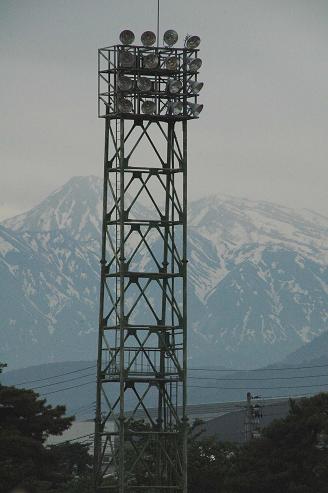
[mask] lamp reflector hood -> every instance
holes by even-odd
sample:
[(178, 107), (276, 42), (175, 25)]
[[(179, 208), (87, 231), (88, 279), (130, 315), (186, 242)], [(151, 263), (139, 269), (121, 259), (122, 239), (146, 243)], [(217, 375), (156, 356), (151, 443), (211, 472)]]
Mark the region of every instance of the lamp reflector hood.
[(192, 94), (198, 94), (202, 88), (204, 84), (203, 82), (196, 81), (192, 81), (190, 82), (189, 83), (189, 88)]
[(149, 92), (152, 88), (152, 81), (149, 79), (145, 77), (139, 77), (137, 81), (137, 86), (140, 91), (145, 92)]
[(199, 117), (199, 115), (203, 109), (203, 104), (193, 103), (188, 103), (189, 108), (192, 115), (193, 116), (197, 118)]
[(157, 55), (153, 54), (148, 54), (150, 55), (146, 55), (143, 57), (144, 67), (149, 69), (153, 69), (157, 68), (159, 61), (159, 59)]
[(165, 31), (163, 39), (165, 44), (171, 47), (172, 46), (178, 41), (178, 33), (174, 30), (170, 30), (172, 29)]
[(134, 66), (135, 64), (135, 55), (128, 51), (121, 51), (119, 55), (119, 60), (121, 68), (122, 67), (128, 68)]
[(179, 80), (172, 79), (167, 82), (167, 86), (168, 90), (171, 94), (177, 94), (182, 88), (183, 83)]
[(199, 46), (200, 42), (200, 37), (195, 35), (189, 36), (189, 34), (186, 38), (185, 43), (185, 47), (189, 49), (195, 49)]
[(132, 111), (133, 107), (132, 103), (130, 100), (123, 98), (118, 101), (118, 108), (119, 112), (125, 113), (129, 113)]
[(151, 115), (151, 114), (155, 113), (156, 109), (156, 103), (150, 100), (147, 100), (142, 103), (141, 108), (142, 112), (145, 114)]
[(154, 44), (156, 41), (156, 34), (151, 31), (145, 31), (141, 36), (141, 41), (144, 46), (148, 47), (154, 45)]
[(181, 114), (183, 111), (183, 103), (179, 101), (175, 102), (173, 102), (169, 104), (169, 109), (171, 114), (176, 116), (177, 115)]
[(120, 40), (123, 45), (129, 45), (133, 43), (135, 39), (135, 37), (134, 33), (130, 30), (124, 30), (120, 33), (119, 38)]
[(124, 76), (119, 76), (121, 77), (118, 77), (117, 83), (120, 90), (124, 91), (128, 91), (132, 89), (133, 85), (133, 80), (128, 77)]
[(173, 57), (168, 57), (165, 62), (166, 69), (171, 70), (177, 70), (178, 66), (178, 61), (177, 57), (175, 57), (171, 56)]
[(201, 68), (202, 64), (202, 60), (199, 58), (188, 58), (187, 61), (188, 66), (190, 71), (192, 72), (196, 72)]

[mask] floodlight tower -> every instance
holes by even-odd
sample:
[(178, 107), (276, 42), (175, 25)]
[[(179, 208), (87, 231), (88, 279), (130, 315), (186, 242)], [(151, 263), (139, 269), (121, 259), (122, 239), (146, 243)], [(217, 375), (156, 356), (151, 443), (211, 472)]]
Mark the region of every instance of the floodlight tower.
[[(197, 80), (202, 61), (198, 56), (199, 36), (186, 36), (184, 48), (174, 47), (179, 37), (174, 30), (165, 31), (163, 47), (155, 46), (156, 36), (150, 30), (142, 33), (140, 45), (133, 45), (135, 37), (131, 31), (125, 30), (120, 35), (121, 44), (100, 49), (98, 56), (98, 110), (105, 123), (102, 244), (97, 381), (97, 400), (95, 434), (95, 475), (97, 492), (187, 492), (186, 410), (187, 268), (187, 120), (198, 118), (203, 106), (198, 103), (198, 94), (203, 84)], [(145, 421), (136, 420), (136, 412), (144, 411)]]

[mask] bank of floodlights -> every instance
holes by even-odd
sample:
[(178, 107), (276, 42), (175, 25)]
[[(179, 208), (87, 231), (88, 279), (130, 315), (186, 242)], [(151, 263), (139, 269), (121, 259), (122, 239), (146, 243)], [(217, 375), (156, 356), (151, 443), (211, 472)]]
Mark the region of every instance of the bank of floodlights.
[(121, 44), (99, 50), (99, 108), (105, 107), (105, 112), (100, 111), (99, 116), (115, 118), (162, 120), (198, 118), (204, 106), (198, 103), (198, 96), (203, 86), (203, 82), (198, 81), (198, 74), (203, 62), (198, 56), (198, 48), (200, 44), (200, 36), (192, 35), (186, 35), (183, 48), (177, 48), (178, 35), (175, 30), (169, 29), (164, 34), (162, 47), (156, 46), (156, 35), (151, 31), (145, 31), (141, 36), (141, 45), (134, 45), (135, 35), (131, 30), (125, 30), (121, 32), (119, 37)]

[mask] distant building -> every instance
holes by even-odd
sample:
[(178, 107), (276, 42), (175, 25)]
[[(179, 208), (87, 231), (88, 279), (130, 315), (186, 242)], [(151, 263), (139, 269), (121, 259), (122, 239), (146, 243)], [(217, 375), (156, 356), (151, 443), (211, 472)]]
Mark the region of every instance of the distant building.
[[(237, 443), (245, 443), (245, 418), (247, 410), (247, 407), (245, 403), (245, 408), (223, 414), (223, 415), (216, 417), (205, 422), (202, 427), (204, 430), (202, 437), (206, 437), (213, 436), (221, 441), (227, 441)], [(258, 420), (258, 426), (253, 435), (253, 439), (260, 436), (260, 430), (264, 427), (268, 426), (272, 421), (286, 417), (289, 411), (289, 403), (288, 399), (278, 401), (270, 402), (267, 401), (261, 404), (261, 416)]]

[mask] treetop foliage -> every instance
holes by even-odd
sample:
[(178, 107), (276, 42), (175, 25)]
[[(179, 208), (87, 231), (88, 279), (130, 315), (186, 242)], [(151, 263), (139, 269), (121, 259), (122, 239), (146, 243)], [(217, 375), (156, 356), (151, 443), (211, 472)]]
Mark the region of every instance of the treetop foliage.
[(263, 430), (261, 438), (254, 439), (242, 446), (237, 446), (215, 442), (213, 439), (193, 443), (191, 447), (191, 459), (189, 459), (189, 493), (195, 493), (203, 488), (208, 493), (328, 493), (328, 394), (322, 393), (310, 398), (290, 402), (290, 412), (286, 418), (273, 421), (270, 426)]
[(15, 488), (23, 488), (29, 493), (64, 493), (67, 484), (74, 483), (76, 475), (84, 475), (91, 465), (91, 459), (86, 446), (77, 443), (48, 447), (45, 442), (50, 435), (59, 435), (71, 426), (74, 416), (65, 416), (65, 406), (50, 406), (32, 390), (0, 386), (0, 493), (9, 493)]

